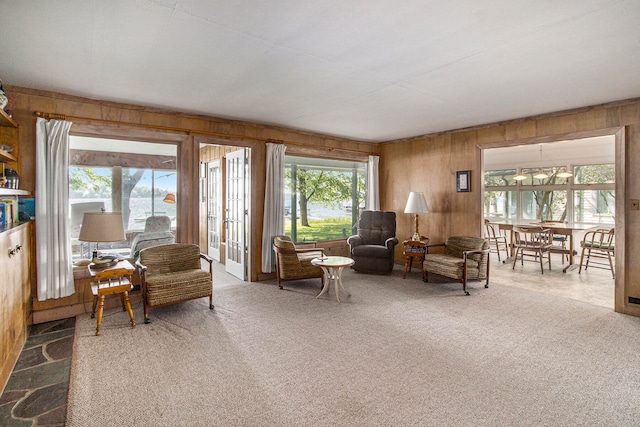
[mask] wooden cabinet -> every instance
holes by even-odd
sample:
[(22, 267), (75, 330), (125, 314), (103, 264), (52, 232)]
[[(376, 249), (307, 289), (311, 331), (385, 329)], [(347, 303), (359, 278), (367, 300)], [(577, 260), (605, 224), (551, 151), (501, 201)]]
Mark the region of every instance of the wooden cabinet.
[(28, 222), (16, 226), (0, 234), (0, 273), (3, 277), (0, 282), (0, 394), (4, 388), (26, 339), (30, 310), (30, 293), (31, 289), (30, 276), (32, 222)]

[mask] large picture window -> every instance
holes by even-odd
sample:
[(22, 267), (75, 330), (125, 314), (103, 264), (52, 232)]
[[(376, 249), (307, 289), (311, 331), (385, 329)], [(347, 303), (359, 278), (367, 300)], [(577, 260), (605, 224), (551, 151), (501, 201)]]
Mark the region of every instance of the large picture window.
[(285, 156), (285, 232), (296, 242), (329, 240), (345, 238), (352, 234), (359, 215), (359, 211), (364, 208), (366, 197), (366, 162), (343, 161), (292, 156)]
[[(485, 171), (484, 218), (516, 220), (555, 220), (571, 222), (584, 225), (605, 224), (614, 224), (615, 212), (615, 164), (592, 164), (573, 166), (573, 177), (563, 177), (559, 172), (565, 168), (532, 168), (495, 170)], [(514, 175), (519, 178), (516, 182)]]
[(110, 244), (101, 244), (101, 248), (109, 248), (126, 255), (133, 237), (144, 230), (146, 217), (164, 215), (171, 217), (172, 231), (176, 231), (177, 199), (177, 172), (175, 168), (177, 149), (175, 145), (128, 141), (120, 141), (70, 136), (69, 194), (70, 214), (70, 235), (72, 242), (72, 257), (76, 259), (88, 256), (87, 246), (77, 240), (84, 212), (102, 210), (122, 213), (127, 240)]

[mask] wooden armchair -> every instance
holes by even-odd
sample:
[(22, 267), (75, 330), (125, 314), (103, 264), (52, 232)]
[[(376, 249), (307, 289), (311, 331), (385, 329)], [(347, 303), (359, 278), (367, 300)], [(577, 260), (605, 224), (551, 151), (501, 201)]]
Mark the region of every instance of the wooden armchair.
[[(428, 245), (423, 264), (425, 274), (423, 280), (427, 282), (430, 273), (460, 281), (463, 285), (463, 290), (466, 295), (470, 295), (466, 288), (467, 280), (486, 280), (484, 287), (489, 288), (489, 279), (490, 265), (489, 261), (490, 249), (488, 240), (483, 238), (460, 236), (449, 237), (444, 244)], [(441, 247), (445, 248), (443, 253), (428, 253), (429, 248)]]
[(514, 269), (519, 255), (521, 260), (521, 266), (524, 262), (525, 256), (533, 257), (540, 262), (541, 274), (544, 274), (543, 261), (543, 255), (546, 254), (548, 259), (549, 269), (551, 271), (551, 250), (553, 246), (553, 232), (540, 226), (513, 226), (514, 240), (514, 245), (515, 251), (512, 269)]
[(273, 248), (276, 254), (276, 270), (279, 289), (283, 289), (282, 282), (287, 281), (300, 280), (314, 278), (318, 278), (322, 279), (323, 275), (322, 270), (318, 267), (312, 265), (311, 261), (316, 258), (324, 256), (324, 250), (321, 248), (296, 248), (294, 244), (288, 236), (275, 236), (274, 241)]
[[(581, 244), (582, 249), (581, 254), (579, 274), (583, 267), (583, 261), (585, 272), (590, 265), (593, 268), (610, 269), (613, 278), (615, 279), (615, 269), (613, 259), (615, 252), (615, 228), (607, 229), (600, 228), (600, 229), (589, 231), (585, 234)], [(608, 262), (600, 261), (605, 258)]]
[[(154, 246), (141, 250), (139, 260), (136, 264), (140, 275), (144, 310), (145, 323), (149, 323), (148, 310), (152, 308), (203, 297), (209, 297), (209, 308), (214, 309), (212, 298), (213, 287), (212, 274), (212, 258), (200, 252), (199, 245), (175, 243), (166, 245)], [(201, 258), (209, 263), (209, 272), (201, 269)]]

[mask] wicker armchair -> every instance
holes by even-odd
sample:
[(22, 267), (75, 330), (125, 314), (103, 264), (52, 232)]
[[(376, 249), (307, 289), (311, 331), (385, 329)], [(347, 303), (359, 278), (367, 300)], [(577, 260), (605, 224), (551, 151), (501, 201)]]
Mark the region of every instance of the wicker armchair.
[[(459, 236), (449, 237), (444, 244), (430, 245), (427, 246), (427, 253), (423, 262), (424, 272), (424, 281), (428, 282), (429, 273), (453, 279), (462, 283), (464, 294), (469, 295), (466, 286), (468, 280), (486, 280), (484, 287), (489, 288), (489, 277), (490, 265), (489, 260), (490, 248), (488, 240), (483, 238)], [(428, 253), (429, 249), (436, 247), (444, 247), (444, 253)]]
[(300, 280), (314, 278), (318, 278), (322, 279), (323, 275), (322, 270), (318, 267), (312, 265), (311, 261), (316, 258), (324, 256), (324, 250), (321, 248), (296, 248), (294, 244), (288, 236), (275, 236), (273, 248), (276, 254), (276, 270), (279, 289), (283, 289), (282, 282), (287, 281)]
[[(212, 258), (200, 252), (200, 248), (194, 244), (186, 244), (177, 243), (165, 245), (155, 246), (141, 250), (139, 260), (136, 264), (140, 275), (144, 310), (144, 317), (145, 323), (149, 323), (148, 310), (151, 308), (203, 297), (209, 297), (209, 308), (214, 309), (213, 301)], [(209, 263), (209, 272), (201, 269), (201, 258)]]

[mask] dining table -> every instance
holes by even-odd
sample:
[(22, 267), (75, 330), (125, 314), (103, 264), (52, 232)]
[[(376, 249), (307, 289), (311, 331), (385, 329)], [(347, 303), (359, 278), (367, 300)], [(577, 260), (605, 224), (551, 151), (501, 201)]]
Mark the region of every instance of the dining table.
[(509, 232), (509, 249), (510, 247), (509, 257), (502, 262), (505, 263), (513, 262), (513, 258), (515, 249), (513, 244), (514, 238), (513, 226), (540, 226), (551, 231), (555, 235), (566, 236), (569, 242), (568, 248), (563, 246), (553, 246), (551, 253), (559, 253), (563, 255), (568, 255), (569, 261), (568, 265), (563, 268), (564, 273), (578, 269), (580, 266), (574, 263), (576, 253), (575, 248), (575, 234), (584, 230), (583, 228), (572, 226), (566, 223), (551, 223), (536, 221), (519, 223), (506, 221), (492, 221), (490, 223), (498, 227), (500, 230)]

